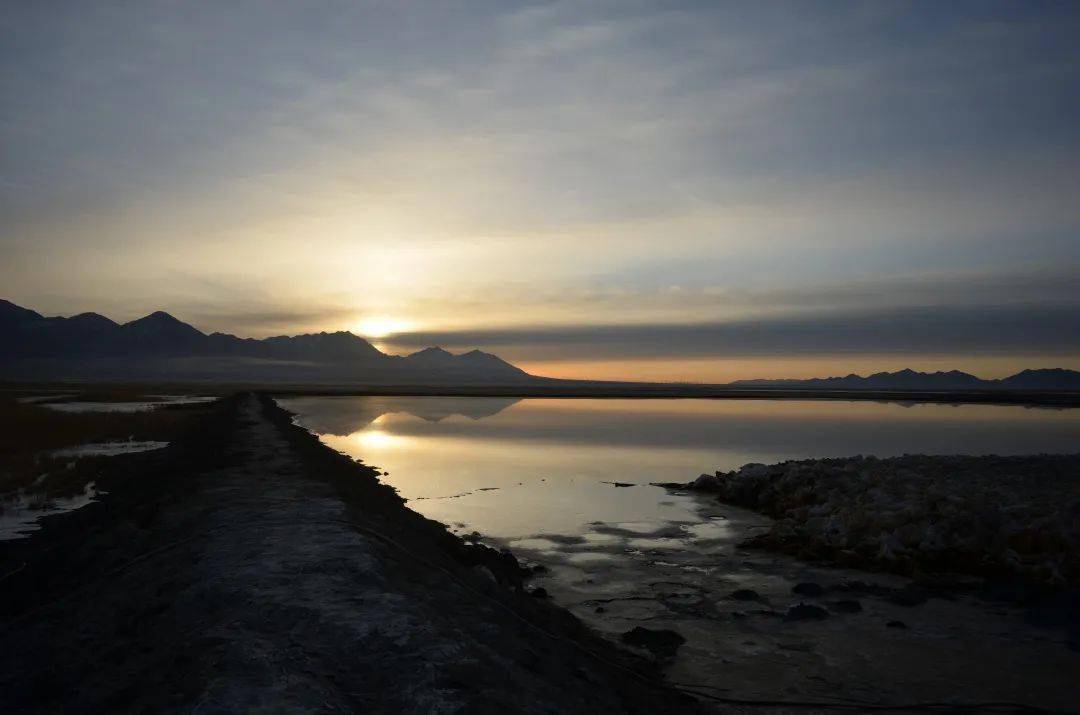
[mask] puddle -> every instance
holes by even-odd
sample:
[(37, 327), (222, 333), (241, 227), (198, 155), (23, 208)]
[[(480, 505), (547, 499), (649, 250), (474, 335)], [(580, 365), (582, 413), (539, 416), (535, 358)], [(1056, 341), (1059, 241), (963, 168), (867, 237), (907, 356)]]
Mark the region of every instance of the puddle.
[(667, 524), (652, 522), (620, 522), (608, 525), (610, 528), (626, 532), (631, 532), (637, 534), (653, 534), (663, 530)]
[[(45, 473), (38, 476), (29, 488), (6, 494), (0, 496), (0, 541), (25, 538), (41, 527), (39, 521), (44, 516), (70, 512), (83, 507), (92, 502), (99, 494), (93, 481), (87, 483), (80, 494), (62, 497), (50, 496), (40, 488), (50, 474)], [(85, 457), (115, 456), (150, 451), (167, 447), (169, 443), (162, 441), (131, 441), (91, 443), (53, 450), (43, 453), (52, 458), (76, 460)], [(68, 467), (74, 467), (76, 461), (70, 461)]]
[(22, 492), (5, 496), (2, 501), (2, 512), (0, 512), (0, 541), (25, 538), (40, 528), (39, 519), (46, 516), (73, 511), (91, 503), (99, 493), (94, 482), (90, 482), (85, 485), (82, 493), (71, 497), (47, 498), (40, 494), (26, 494)]
[(540, 538), (527, 538), (525, 539), (520, 539), (509, 542), (509, 547), (513, 549), (523, 549), (546, 552), (558, 550), (561, 545), (551, 540)]
[(52, 410), (70, 413), (89, 413), (93, 412), (118, 413), (132, 413), (148, 411), (167, 405), (196, 404), (211, 402), (219, 398), (213, 397), (187, 396), (148, 396), (156, 399), (152, 401), (113, 402), (80, 401), (60, 402), (44, 402), (42, 406)]
[(703, 541), (723, 539), (730, 539), (732, 536), (732, 527), (724, 520), (710, 520), (697, 524), (681, 525), (680, 529), (686, 532), (694, 541)]
[(570, 563), (579, 565), (584, 564), (610, 562), (617, 560), (617, 554), (598, 552), (581, 552), (566, 555), (565, 560)]
[(684, 540), (673, 538), (636, 538), (628, 541), (628, 546), (635, 549), (652, 550), (667, 550), (688, 548), (689, 544)]
[(122, 442), (93, 443), (49, 451), (48, 456), (59, 458), (70, 457), (75, 458), (91, 456), (114, 456), (149, 451), (167, 447), (169, 443), (161, 441), (126, 441)]
[(616, 534), (595, 532), (588, 532), (582, 536), (588, 544), (599, 545), (608, 545), (619, 544), (623, 542), (624, 538)]
[(36, 404), (52, 400), (59, 400), (72, 398), (78, 395), (74, 393), (69, 394), (42, 395), (34, 396), (28, 396), (16, 398), (16, 402), (22, 404)]

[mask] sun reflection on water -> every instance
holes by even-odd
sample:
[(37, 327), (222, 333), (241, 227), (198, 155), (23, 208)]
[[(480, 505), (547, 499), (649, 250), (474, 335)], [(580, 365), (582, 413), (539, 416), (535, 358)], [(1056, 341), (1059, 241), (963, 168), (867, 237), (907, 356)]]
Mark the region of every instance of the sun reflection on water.
[(408, 444), (411, 440), (407, 437), (401, 435), (393, 434), (377, 429), (371, 429), (354, 433), (349, 437), (361, 447), (371, 449), (382, 449), (399, 448)]

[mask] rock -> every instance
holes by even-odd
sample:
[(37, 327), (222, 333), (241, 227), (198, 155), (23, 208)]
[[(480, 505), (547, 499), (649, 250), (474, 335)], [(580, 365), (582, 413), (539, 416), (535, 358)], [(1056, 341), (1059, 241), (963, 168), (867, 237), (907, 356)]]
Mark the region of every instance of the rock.
[(854, 613), (861, 612), (863, 609), (860, 601), (852, 599), (846, 599), (834, 602), (831, 606), (834, 611), (841, 613)]
[(595, 613), (602, 613), (606, 612), (606, 608), (602, 606), (597, 606), (594, 610)]
[(751, 589), (738, 589), (730, 594), (727, 598), (740, 601), (758, 601), (762, 600), (761, 596), (755, 591)]
[(808, 597), (816, 597), (821, 596), (824, 592), (824, 588), (817, 583), (809, 582), (804, 582), (796, 585), (792, 588), (792, 592), (796, 594)]
[(532, 597), (545, 599), (549, 598), (549, 595), (545, 588), (541, 587), (536, 587), (529, 592)]
[(621, 635), (621, 640), (631, 646), (646, 649), (655, 656), (665, 658), (673, 657), (680, 646), (685, 642), (685, 638), (675, 631), (666, 629), (653, 630), (638, 626)]
[(719, 485), (720, 480), (717, 475), (701, 474), (690, 486), (695, 489), (716, 489)]
[(901, 629), (906, 629), (907, 625), (903, 621), (897, 620), (891, 620), (886, 623), (886, 627), (890, 628)]
[(789, 607), (784, 617), (786, 621), (822, 620), (829, 617), (829, 613), (825, 609), (815, 605), (800, 602), (799, 604)]
[(771, 470), (767, 465), (760, 463), (749, 463), (742, 466), (738, 471), (738, 476), (753, 478), (767, 476)]

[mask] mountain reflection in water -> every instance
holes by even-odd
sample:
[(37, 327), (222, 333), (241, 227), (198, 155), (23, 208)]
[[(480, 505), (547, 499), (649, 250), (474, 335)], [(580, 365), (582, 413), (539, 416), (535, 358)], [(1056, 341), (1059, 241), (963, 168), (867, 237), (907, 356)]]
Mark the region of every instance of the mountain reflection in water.
[[(689, 481), (702, 472), (734, 468), (748, 462), (865, 454), (887, 456), (909, 453), (1001, 453), (1059, 452), (1074, 449), (1080, 430), (1078, 411), (1033, 410), (1015, 406), (918, 404), (910, 405), (856, 401), (725, 400), (521, 399), (450, 397), (309, 397), (281, 400), (282, 405), (333, 448), (391, 473), (383, 478), (425, 516), (493, 536), (516, 539), (542, 533), (581, 534), (594, 531), (594, 522), (699, 523), (695, 498), (671, 496), (648, 482)], [(609, 482), (632, 483), (635, 487), (619, 488)]]
[(461, 416), (479, 420), (495, 415), (518, 402), (518, 398), (422, 397), (318, 397), (296, 398), (280, 401), (285, 408), (302, 416), (304, 426), (316, 433), (344, 436), (359, 431), (386, 415), (404, 413), (428, 422), (439, 422), (451, 416)]

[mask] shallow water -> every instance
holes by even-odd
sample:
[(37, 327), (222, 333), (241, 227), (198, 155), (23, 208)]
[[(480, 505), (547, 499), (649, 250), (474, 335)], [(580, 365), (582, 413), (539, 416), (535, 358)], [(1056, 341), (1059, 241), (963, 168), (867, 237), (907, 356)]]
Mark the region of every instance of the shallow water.
[(16, 398), (16, 402), (22, 404), (35, 404), (53, 400), (58, 400), (72, 398), (78, 395), (71, 393), (69, 394), (59, 394), (43, 395), (27, 396)]
[(748, 462), (866, 454), (889, 456), (907, 453), (1014, 454), (1074, 450), (1080, 436), (1080, 411), (1035, 409), (1013, 406), (876, 403), (867, 401), (731, 400), (635, 400), (382, 397), (307, 397), (281, 400), (281, 404), (331, 447), (389, 472), (382, 480), (395, 487), (416, 511), (460, 529), (502, 539), (518, 539), (545, 534), (590, 534), (606, 523), (647, 536), (666, 523), (702, 523), (697, 500), (647, 485), (651, 482), (686, 482), (705, 472), (735, 468)]
[[(49, 495), (48, 490), (42, 488), (42, 484), (49, 475), (43, 472), (29, 487), (0, 495), (0, 541), (24, 538), (40, 528), (39, 520), (45, 516), (69, 512), (79, 509), (93, 502), (99, 493), (96, 488), (96, 483), (92, 481), (84, 485), (82, 493), (71, 496), (60, 497)], [(161, 441), (129, 441), (92, 443), (48, 451), (42, 454), (51, 458), (76, 460), (85, 457), (106, 457), (138, 453), (167, 447), (169, 443)], [(75, 463), (70, 461), (68, 467), (73, 467)]]
[(93, 456), (114, 456), (149, 451), (166, 447), (170, 443), (162, 441), (140, 441), (131, 440), (119, 442), (92, 443), (49, 451), (48, 455), (55, 458), (69, 457), (74, 458)]
[[(381, 478), (408, 499), (410, 507), (463, 533), (479, 531), (488, 543), (511, 548), (519, 558), (548, 568), (532, 582), (588, 624), (615, 639), (635, 627), (674, 629), (687, 639), (665, 670), (671, 681), (738, 698), (890, 703), (911, 701), (912, 693), (938, 700), (1014, 700), (1060, 709), (1077, 701), (1056, 674), (1080, 667), (1080, 652), (1059, 629), (1032, 626), (1024, 612), (964, 597), (908, 607), (879, 596), (843, 590), (849, 578), (898, 589), (907, 582), (899, 577), (815, 567), (787, 557), (740, 548), (740, 542), (770, 526), (767, 518), (699, 496), (668, 492), (647, 482), (687, 482), (702, 472), (794, 458), (915, 453), (1011, 454), (1074, 451), (1080, 435), (1080, 411), (1028, 409), (1015, 406), (900, 404), (828, 401), (588, 400), (381, 398), (299, 398), (280, 401), (328, 445), (391, 473)], [(804, 599), (829, 613), (821, 620), (793, 622), (784, 615)], [(792, 592), (796, 584), (809, 581), (823, 586), (825, 595), (810, 599)], [(751, 601), (732, 598), (736, 589), (751, 589), (758, 595)], [(856, 608), (839, 610), (839, 600)]]
[(46, 498), (43, 494), (23, 491), (0, 496), (0, 541), (27, 537), (40, 528), (39, 519), (45, 516), (72, 511), (83, 507), (92, 502), (98, 494), (95, 482), (89, 482), (84, 487), (82, 493), (73, 496)]
[(79, 401), (55, 402), (44, 402), (42, 406), (55, 411), (74, 413), (107, 412), (124, 413), (143, 412), (152, 410), (167, 405), (194, 404), (214, 401), (217, 397), (185, 396), (155, 396), (149, 401), (113, 402)]

